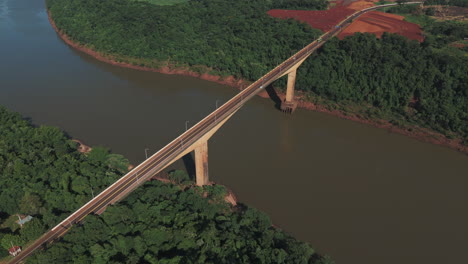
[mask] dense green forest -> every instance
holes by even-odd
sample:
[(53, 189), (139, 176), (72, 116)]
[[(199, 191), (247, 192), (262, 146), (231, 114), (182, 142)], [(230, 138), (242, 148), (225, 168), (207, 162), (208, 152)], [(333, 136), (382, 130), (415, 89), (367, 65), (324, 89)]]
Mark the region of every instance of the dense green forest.
[[(187, 66), (196, 71), (204, 71), (223, 76), (230, 75), (254, 81), (280, 62), (316, 38), (319, 32), (304, 24), (291, 20), (282, 20), (270, 17), (265, 12), (281, 5), (287, 1), (273, 0), (193, 0), (173, 6), (160, 6), (125, 0), (48, 0), (47, 4), (58, 27), (76, 41), (121, 60), (151, 67), (158, 67), (169, 64), (173, 66)], [(396, 124), (416, 124), (439, 131), (451, 137), (466, 139), (468, 134), (467, 68), (467, 57), (462, 50), (448, 47), (447, 43), (462, 38), (467, 25), (435, 24), (428, 31), (435, 32), (422, 44), (399, 37), (387, 35), (379, 40), (372, 36), (356, 36), (329, 42), (301, 67), (296, 85), (311, 101), (326, 103), (330, 108), (355, 109), (362, 117), (391, 119)], [(317, 3), (316, 8), (321, 8), (320, 1), (291, 1), (296, 8), (306, 8), (311, 3)], [(273, 86), (284, 87), (284, 80), (280, 80)]]
[[(250, 208), (240, 207), (233, 208), (224, 202), (225, 188), (216, 186), (190, 188), (186, 186), (163, 183), (158, 181), (152, 181), (133, 193), (121, 203), (111, 207), (101, 216), (89, 216), (83, 225), (75, 228), (60, 241), (47, 250), (33, 256), (27, 263), (45, 263), (52, 258), (57, 263), (223, 263), (324, 263), (307, 244), (298, 241), (279, 230), (274, 228), (266, 215)], [(208, 197), (204, 198), (201, 192), (208, 192)]]
[(300, 23), (273, 19), (266, 14), (272, 5), (272, 1), (260, 0), (242, 0), (236, 1), (214, 0), (192, 0), (187, 3), (170, 6), (158, 6), (143, 2), (136, 2), (125, 0), (111, 0), (107, 1), (91, 0), (48, 0), (47, 4), (58, 27), (75, 40), (102, 52), (144, 59), (139, 63), (151, 66), (160, 66), (160, 62), (166, 62), (194, 67), (198, 65), (207, 66), (216, 74), (229, 75), (233, 73), (237, 76), (252, 79), (257, 79), (279, 62), (289, 57), (292, 51), (304, 46), (317, 37), (320, 32)]
[[(438, 48), (444, 48), (448, 44), (459, 41), (463, 41), (466, 36), (468, 36), (468, 23), (464, 22), (448, 21), (432, 21), (429, 23), (423, 28), (426, 33), (426, 38), (425, 45), (429, 45)], [(468, 52), (468, 46), (463, 46), (465, 47), (461, 49), (465, 52)]]
[(427, 5), (449, 5), (463, 7), (468, 7), (468, 1), (466, 0), (426, 0), (424, 4)]
[[(58, 128), (45, 126), (33, 127), (29, 121), (23, 119), (19, 114), (11, 112), (0, 106), (0, 241), (1, 246), (0, 256), (4, 256), (11, 244), (22, 245), (40, 235), (47, 229), (58, 223), (64, 216), (76, 209), (91, 199), (92, 192), (97, 193), (117, 179), (127, 171), (128, 161), (120, 155), (110, 153), (106, 148), (96, 147), (87, 156), (78, 152), (76, 143), (67, 138)], [(34, 216), (33, 220), (22, 228), (15, 222), (18, 218), (17, 214), (30, 215)]]
[[(308, 244), (298, 241), (277, 228), (273, 228), (268, 216), (244, 205), (233, 206), (225, 202), (226, 189), (221, 186), (196, 187), (184, 172), (177, 171), (169, 174), (170, 183), (155, 181), (148, 182), (121, 202), (108, 208), (101, 216), (93, 215), (87, 217), (81, 225), (75, 227), (61, 239), (28, 259), (27, 263), (217, 263), (334, 263), (328, 259), (318, 256)], [(90, 153), (84, 154), (77, 151), (76, 143), (67, 138), (58, 128), (44, 126), (36, 127), (19, 115), (0, 106), (0, 201), (0, 257), (5, 257), (11, 244), (24, 246), (58, 223), (67, 215), (91, 199), (93, 192), (96, 194), (127, 171), (128, 161), (119, 155), (112, 154), (105, 148), (95, 146)], [(15, 222), (18, 218), (17, 214), (34, 216), (32, 220), (21, 227)]]
[(135, 1), (139, 1), (148, 2), (152, 4), (161, 5), (172, 5), (182, 3), (184, 3), (190, 0), (132, 0)]
[(273, 0), (271, 6), (268, 7), (278, 9), (283, 9), (302, 10), (300, 9), (309, 10), (321, 10), (326, 9), (328, 5), (328, 1), (326, 0)]
[[(401, 36), (392, 34), (384, 34), (380, 40), (371, 34), (356, 34), (341, 41), (334, 39), (328, 42), (314, 58), (305, 62), (298, 72), (297, 86), (319, 97), (330, 99), (334, 102), (357, 103), (371, 116), (386, 117), (397, 123), (400, 119), (423, 125), (429, 125), (434, 129), (443, 132), (447, 130), (452, 131), (466, 138), (468, 132), (468, 57), (451, 54), (447, 52), (435, 52), (429, 47), (422, 45), (415, 41), (410, 41)], [(302, 76), (321, 76), (321, 78), (306, 78)]]
[[(402, 123), (422, 125), (451, 136), (455, 135), (464, 139), (467, 145), (468, 137), (468, 66), (467, 47), (461, 48), (451, 47), (449, 44), (461, 41), (468, 35), (468, 26), (467, 22), (445, 21), (438, 21), (426, 15), (421, 7), (414, 5), (403, 5), (389, 8), (387, 12), (406, 15), (416, 22), (420, 22), (425, 39), (421, 44), (393, 34), (384, 34), (380, 40), (370, 34), (357, 34), (339, 41), (335, 39), (327, 43), (312, 60), (307, 60), (299, 71), (304, 78), (298, 78), (298, 88), (311, 92), (317, 102), (324, 98), (336, 102), (341, 102), (341, 108), (352, 107), (355, 103), (359, 104), (359, 114), (388, 119), (398, 125)], [(306, 78), (309, 76), (321, 76), (326, 78)]]

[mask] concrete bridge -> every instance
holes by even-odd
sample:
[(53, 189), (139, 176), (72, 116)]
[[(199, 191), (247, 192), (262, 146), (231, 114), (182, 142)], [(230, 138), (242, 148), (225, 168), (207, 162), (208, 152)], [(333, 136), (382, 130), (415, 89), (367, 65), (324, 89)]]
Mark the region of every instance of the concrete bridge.
[[(117, 202), (153, 176), (174, 162), (190, 152), (195, 151), (196, 184), (200, 186), (209, 184), (208, 165), (208, 141), (214, 133), (248, 101), (274, 81), (286, 75), (288, 76), (286, 97), (280, 108), (286, 112), (293, 112), (297, 105), (294, 99), (294, 89), (297, 68), (316, 50), (323, 45), (326, 41), (339, 33), (356, 18), (366, 12), (385, 7), (394, 6), (398, 4), (388, 4), (369, 8), (356, 12), (339, 23), (330, 31), (322, 35), (317, 39), (296, 53), (239, 93), (223, 105), (161, 149), (103, 191), (56, 226), (40, 237), (18, 255), (8, 262), (12, 264), (18, 263), (26, 258), (43, 245), (50, 243), (64, 235), (73, 225), (81, 221), (89, 214), (94, 213), (99, 214), (103, 212), (109, 204)], [(422, 2), (409, 2), (405, 4), (419, 4)]]

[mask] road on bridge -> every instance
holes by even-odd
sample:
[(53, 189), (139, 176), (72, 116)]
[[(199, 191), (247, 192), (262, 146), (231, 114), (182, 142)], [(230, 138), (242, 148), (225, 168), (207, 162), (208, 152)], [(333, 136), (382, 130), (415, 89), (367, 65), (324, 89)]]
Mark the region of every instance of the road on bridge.
[[(397, 5), (395, 4), (389, 4), (369, 8), (359, 11), (348, 17), (336, 25), (334, 29), (324, 34), (317, 40), (308, 45), (289, 58), (258, 80), (243, 90), (234, 97), (163, 148), (122, 177), (68, 217), (39, 238), (26, 248), (18, 255), (9, 261), (10, 264), (14, 264), (18, 263), (26, 258), (44, 245), (51, 243), (62, 236), (75, 224), (83, 220), (88, 214), (102, 212), (110, 203), (121, 199), (147, 180), (165, 168), (176, 157), (182, 153), (204, 135), (208, 132), (220, 122), (234, 113), (246, 102), (271, 83), (285, 74), (291, 68), (299, 62), (307, 57), (331, 38), (352, 22), (356, 18), (365, 13), (379, 8)], [(421, 2), (409, 2), (405, 4), (413, 4)]]

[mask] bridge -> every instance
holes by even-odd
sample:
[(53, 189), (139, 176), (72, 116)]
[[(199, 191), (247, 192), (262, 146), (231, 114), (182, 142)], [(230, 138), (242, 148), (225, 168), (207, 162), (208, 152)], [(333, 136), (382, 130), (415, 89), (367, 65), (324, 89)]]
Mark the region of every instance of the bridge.
[[(356, 12), (340, 22), (330, 31), (324, 34), (280, 64), (232, 98), (160, 150), (154, 154), (118, 180), (46, 233), (7, 263), (14, 264), (18, 263), (26, 258), (42, 246), (52, 242), (62, 236), (75, 224), (81, 221), (89, 214), (94, 213), (99, 214), (103, 212), (107, 206), (120, 200), (139, 186), (177, 160), (191, 152), (195, 151), (196, 184), (200, 186), (209, 184), (208, 165), (208, 141), (214, 133), (248, 101), (274, 81), (286, 75), (288, 75), (286, 97), (281, 106), (282, 111), (293, 112), (297, 105), (294, 99), (294, 89), (297, 68), (316, 50), (322, 46), (326, 41), (335, 36), (351, 23), (354, 19), (367, 12), (380, 8), (394, 6), (398, 4), (386, 4), (365, 9)], [(404, 4), (420, 4), (423, 2), (408, 2)]]

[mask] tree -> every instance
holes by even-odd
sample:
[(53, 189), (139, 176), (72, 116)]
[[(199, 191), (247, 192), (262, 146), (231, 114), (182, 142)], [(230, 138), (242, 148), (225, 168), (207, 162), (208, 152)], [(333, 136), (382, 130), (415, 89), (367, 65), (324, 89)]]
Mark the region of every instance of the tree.
[(13, 246), (19, 246), (23, 245), (25, 241), (18, 235), (9, 234), (5, 234), (2, 239), (1, 242), (1, 246), (5, 249), (7, 250)]
[(36, 194), (30, 193), (25, 193), (25, 194), (21, 200), (20, 205), (20, 212), (26, 214), (35, 215), (40, 213), (41, 209), (43, 206), (43, 202), (40, 196)]
[(30, 241), (38, 237), (44, 233), (46, 229), (44, 225), (41, 220), (37, 218), (33, 218), (32, 220), (24, 224), (20, 231), (21, 238), (25, 241)]
[(170, 173), (169, 174), (169, 179), (174, 182), (180, 184), (182, 183), (186, 183), (190, 182), (190, 179), (188, 175), (185, 171), (180, 170), (176, 170)]

